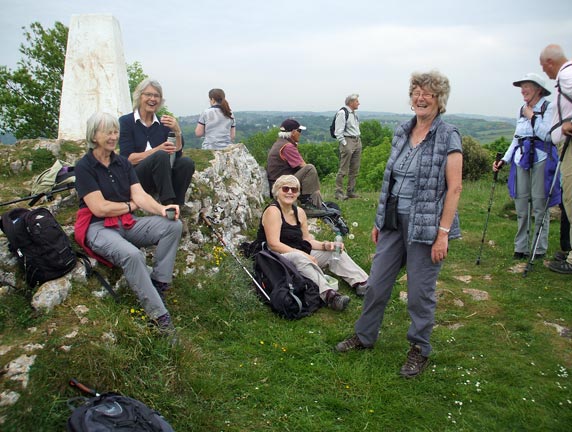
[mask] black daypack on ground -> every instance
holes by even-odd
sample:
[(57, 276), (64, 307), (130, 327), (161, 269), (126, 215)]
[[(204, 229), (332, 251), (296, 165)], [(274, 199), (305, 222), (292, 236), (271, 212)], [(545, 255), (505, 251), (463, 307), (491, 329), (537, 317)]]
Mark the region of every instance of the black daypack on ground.
[(336, 139), (335, 132), (335, 121), (337, 116), (337, 112), (341, 111), (340, 110), (344, 110), (345, 114), (345, 118), (346, 122), (349, 116), (349, 110), (345, 107), (343, 107), (338, 110), (335, 115), (330, 126), (330, 134), (332, 138)]
[[(68, 406), (73, 410), (67, 422), (67, 432), (137, 432), (141, 431), (158, 432), (173, 432), (174, 430), (160, 414), (140, 401), (115, 393), (110, 392), (91, 398), (84, 397), (69, 399)], [(73, 404), (80, 400), (84, 404), (76, 408)]]
[(20, 264), (23, 268), (28, 286), (33, 288), (50, 280), (56, 279), (66, 274), (75, 268), (77, 259), (69, 239), (50, 211), (45, 208), (39, 208), (31, 210), (20, 208), (16, 208), (3, 214), (1, 220), (0, 227), (8, 239), (10, 251), (16, 255)]
[(291, 262), (277, 253), (264, 249), (254, 255), (254, 270), (255, 278), (268, 295), (270, 299), (270, 305), (273, 311), (284, 318), (293, 320), (302, 318), (311, 314), (324, 305), (319, 295), (318, 285), (301, 275)]
[(347, 235), (350, 231), (349, 227), (346, 222), (341, 215), (341, 210), (339, 206), (334, 202), (328, 202), (322, 202), (324, 209), (328, 211), (328, 215), (322, 216), (321, 218), (325, 223), (331, 227), (334, 232), (339, 232), (343, 236)]

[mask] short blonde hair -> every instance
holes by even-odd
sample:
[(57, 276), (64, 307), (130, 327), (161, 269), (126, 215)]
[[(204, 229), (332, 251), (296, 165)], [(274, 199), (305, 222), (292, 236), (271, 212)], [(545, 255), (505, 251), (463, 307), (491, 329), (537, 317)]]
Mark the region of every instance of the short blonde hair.
[(414, 72), (411, 76), (409, 90), (409, 96), (412, 97), (413, 91), (416, 88), (425, 88), (431, 91), (437, 99), (439, 112), (442, 114), (446, 112), (446, 107), (450, 92), (450, 86), (448, 78), (438, 71), (434, 70), (429, 72), (423, 73)]
[(98, 131), (102, 131), (106, 132), (112, 130), (119, 130), (119, 123), (116, 117), (108, 113), (102, 112), (94, 112), (87, 121), (86, 130), (86, 137), (87, 145), (89, 149), (95, 149), (96, 145), (94, 139), (95, 139), (95, 135)]
[(298, 179), (293, 175), (281, 175), (275, 182), (272, 188), (272, 194), (275, 198), (279, 190), (284, 186), (290, 186), (298, 188), (298, 195), (300, 192), (300, 183)]

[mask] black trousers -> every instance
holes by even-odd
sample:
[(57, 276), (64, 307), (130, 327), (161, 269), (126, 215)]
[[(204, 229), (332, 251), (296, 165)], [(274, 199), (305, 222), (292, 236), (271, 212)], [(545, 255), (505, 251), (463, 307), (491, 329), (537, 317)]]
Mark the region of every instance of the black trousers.
[(188, 188), (195, 170), (195, 166), (194, 161), (187, 157), (177, 157), (171, 169), (169, 154), (163, 151), (158, 151), (145, 159), (135, 166), (135, 170), (139, 180), (144, 190), (151, 195), (158, 196), (158, 200), (164, 205), (173, 204), (183, 205), (185, 201), (185, 195)]
[(561, 210), (560, 231), (560, 249), (564, 251), (569, 251), (572, 249), (570, 239), (570, 222), (565, 211), (563, 204), (560, 204), (559, 206)]

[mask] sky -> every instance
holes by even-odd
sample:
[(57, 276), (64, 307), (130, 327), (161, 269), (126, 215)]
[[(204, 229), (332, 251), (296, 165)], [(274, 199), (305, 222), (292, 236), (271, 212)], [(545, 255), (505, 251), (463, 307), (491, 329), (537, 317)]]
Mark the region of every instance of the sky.
[(333, 111), (342, 106), (346, 96), (353, 93), (360, 94), (361, 110), (400, 113), (409, 113), (408, 86), (411, 73), (437, 69), (449, 78), (452, 87), (447, 113), (516, 117), (522, 102), (520, 91), (511, 84), (529, 72), (539, 73), (551, 88), (554, 84), (543, 73), (538, 60), (540, 51), (551, 42), (561, 44), (568, 58), (572, 57), (572, 0), (491, 0), (469, 1), (457, 0), (409, 0), (405, 1), (371, 0), (291, 0), (287, 1), (259, 0), (168, 1), (98, 0), (0, 0), (0, 64), (13, 69), (22, 57), (18, 47), (24, 42), (23, 29), (36, 20), (49, 29), (57, 20), (69, 27), (72, 14), (111, 13), (120, 24), (126, 63), (140, 62), (145, 73), (162, 84), (167, 107), (177, 116), (196, 115), (208, 107), (208, 91), (215, 87), (224, 89), (231, 108), (236, 111)]

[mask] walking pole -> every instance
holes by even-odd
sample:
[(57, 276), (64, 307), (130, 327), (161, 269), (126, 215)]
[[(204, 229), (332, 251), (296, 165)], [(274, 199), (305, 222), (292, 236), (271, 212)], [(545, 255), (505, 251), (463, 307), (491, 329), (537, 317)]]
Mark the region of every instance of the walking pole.
[(75, 183), (69, 183), (64, 186), (51, 190), (47, 192), (43, 192), (38, 194), (24, 197), (1, 203), (0, 202), (0, 207), (20, 202), (25, 201), (31, 201), (27, 204), (32, 208), (41, 198), (46, 197), (47, 201), (54, 201), (54, 194), (65, 191), (75, 188)]
[(533, 262), (536, 251), (539, 241), (546, 219), (548, 219), (547, 214), (553, 190), (557, 180), (559, 180), (559, 169), (571, 139), (571, 137), (567, 137), (557, 164), (554, 177), (552, 181), (548, 196), (545, 205), (543, 213), (543, 217), (537, 233), (536, 234), (535, 239), (531, 253), (525, 270), (523, 273), (523, 277), (527, 276), (528, 272), (532, 270)]
[(270, 297), (254, 277), (242, 263), (236, 255), (228, 246), (221, 235), (216, 231), (212, 224), (212, 218), (206, 215), (206, 209), (202, 209), (200, 212), (200, 217), (211, 230), (224, 247), (231, 255), (237, 262), (247, 274), (254, 283), (258, 289), (261, 294), (265, 297), (268, 302), (270, 302)]
[[(489, 218), (493, 202), (494, 192), (498, 177), (498, 170), (493, 173), (493, 181), (489, 201), (487, 213), (480, 246), (478, 256), (476, 261), (476, 265), (480, 265), (480, 260), (485, 238), (486, 233), (488, 225)], [(501, 160), (503, 154), (501, 152), (497, 152), (495, 159), (497, 163)]]

